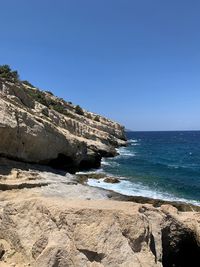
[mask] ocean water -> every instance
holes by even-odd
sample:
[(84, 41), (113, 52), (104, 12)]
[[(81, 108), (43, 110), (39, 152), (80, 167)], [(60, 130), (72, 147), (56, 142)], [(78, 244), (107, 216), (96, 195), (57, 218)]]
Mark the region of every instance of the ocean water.
[(168, 200), (184, 201), (195, 204), (200, 205), (200, 131), (178, 131), (174, 132), (127, 132), (128, 142), (128, 146), (120, 148), (119, 151), (120, 155), (114, 158), (103, 159), (101, 172), (102, 171), (109, 175), (118, 176), (121, 180), (121, 182), (117, 184), (108, 184), (101, 180), (99, 181), (90, 179), (88, 183), (93, 186), (97, 186), (116, 191), (128, 195), (143, 196)]

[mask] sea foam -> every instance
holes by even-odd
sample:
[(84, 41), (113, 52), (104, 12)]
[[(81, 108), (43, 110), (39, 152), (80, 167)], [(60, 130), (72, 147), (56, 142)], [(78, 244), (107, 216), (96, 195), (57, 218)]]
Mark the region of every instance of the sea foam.
[(104, 179), (97, 179), (99, 180), (93, 179), (88, 179), (88, 185), (95, 187), (98, 187), (113, 191), (129, 196), (141, 196), (156, 199), (160, 199), (168, 201), (176, 201), (194, 204), (195, 205), (200, 205), (199, 201), (184, 199), (186, 198), (179, 198), (165, 192), (162, 192), (158, 190), (153, 190), (147, 186), (146, 186), (141, 183), (134, 183), (129, 181), (122, 178), (120, 182), (121, 183), (112, 184), (104, 182)]

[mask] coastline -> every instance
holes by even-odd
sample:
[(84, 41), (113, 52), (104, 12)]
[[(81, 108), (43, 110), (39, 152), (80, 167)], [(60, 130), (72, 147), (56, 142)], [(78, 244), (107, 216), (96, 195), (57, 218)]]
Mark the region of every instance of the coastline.
[[(181, 202), (191, 204), (196, 206), (200, 206), (199, 183), (199, 175), (200, 173), (198, 160), (198, 147), (199, 133), (191, 133), (191, 135), (186, 134), (177, 131), (175, 136), (172, 132), (170, 136), (164, 131), (162, 134), (158, 133), (151, 135), (143, 132), (139, 134), (133, 132), (127, 136), (128, 140), (127, 142), (128, 146), (125, 148), (118, 148), (119, 156), (112, 158), (103, 158), (102, 161), (101, 168), (93, 173), (104, 173), (105, 176), (117, 178), (121, 183), (105, 183), (104, 177), (97, 180), (92, 174), (88, 182), (89, 185), (115, 191), (123, 195), (132, 196), (142, 196), (148, 198), (159, 199), (171, 202)], [(191, 146), (187, 145), (191, 143)]]
[[(1, 134), (2, 140), (0, 146), (0, 265), (8, 267), (47, 267), (64, 266), (75, 267), (79, 266), (96, 267), (152, 267), (185, 266), (192, 266), (187, 260), (192, 258), (196, 263), (200, 252), (200, 207), (186, 203), (168, 201), (139, 196), (127, 196), (110, 190), (88, 185), (86, 175), (74, 174), (76, 170), (89, 170), (100, 167), (102, 157), (114, 157), (117, 153), (117, 149), (126, 144), (125, 128), (119, 124), (99, 115), (86, 111), (79, 106), (55, 97), (51, 92), (44, 92), (22, 82), (12, 83), (0, 78), (1, 108)], [(119, 183), (116, 177), (105, 177), (104, 173), (102, 178), (112, 183)]]
[[(200, 252), (199, 243), (199, 217), (200, 207), (184, 203), (170, 202), (142, 197), (130, 197), (108, 190), (93, 187), (86, 184), (84, 179), (80, 180), (76, 175), (58, 171), (42, 166), (34, 166), (18, 162), (15, 167), (7, 173), (4, 167), (4, 174), (1, 178), (1, 184), (7, 184), (12, 190), (1, 191), (0, 198), (0, 248), (1, 256), (0, 263), (6, 267), (38, 267), (68, 266), (113, 267), (119, 266), (150, 267), (163, 267), (162, 263), (168, 260), (167, 255), (179, 262), (183, 262), (192, 257), (196, 261)], [(164, 243), (163, 238), (168, 241), (170, 245)], [(188, 241), (192, 252), (188, 251)], [(170, 244), (176, 240), (175, 247)], [(183, 257), (181, 252), (187, 250)], [(14, 166), (10, 161), (8, 166)], [(182, 251), (179, 253), (179, 246)], [(61, 265), (56, 265), (58, 261)], [(11, 188), (15, 185), (15, 189)]]
[(0, 201), (8, 201), (15, 197), (26, 195), (27, 198), (34, 196), (48, 197), (57, 197), (65, 199), (77, 199), (93, 200), (97, 199), (108, 200), (114, 200), (128, 202), (133, 202), (141, 204), (150, 204), (154, 207), (159, 207), (165, 204), (171, 205), (175, 207), (180, 211), (200, 211), (200, 206), (180, 201), (171, 201), (151, 198), (143, 196), (128, 196), (109, 189), (103, 189), (105, 188), (91, 186), (87, 184), (88, 179), (91, 178), (96, 179), (108, 177), (105, 173), (93, 173), (89, 172), (83, 173), (71, 174), (61, 171), (56, 171), (56, 170), (46, 166), (34, 165), (17, 162), (5, 159), (1, 159), (0, 163), (1, 179), (0, 187), (1, 193)]
[(90, 187), (95, 188), (101, 192), (105, 192), (107, 195), (109, 199), (113, 200), (129, 202), (132, 202), (140, 204), (150, 204), (154, 207), (160, 207), (165, 204), (174, 206), (178, 210), (183, 212), (186, 211), (200, 211), (200, 206), (190, 203), (182, 201), (174, 201), (159, 199), (142, 196), (136, 196), (132, 195), (130, 196), (116, 192), (116, 191), (109, 189), (104, 189), (106, 188), (92, 186), (87, 183), (87, 179), (92, 176), (88, 173), (89, 174), (84, 173), (86, 174), (77, 175), (78, 177), (78, 182), (85, 185), (86, 186)]

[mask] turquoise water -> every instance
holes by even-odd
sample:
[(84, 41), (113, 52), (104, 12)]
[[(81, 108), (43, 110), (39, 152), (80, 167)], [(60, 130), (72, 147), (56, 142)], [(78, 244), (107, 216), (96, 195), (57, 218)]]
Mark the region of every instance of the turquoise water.
[(163, 199), (170, 200), (177, 200), (200, 204), (200, 131), (185, 131), (181, 132), (127, 132), (128, 142), (128, 146), (119, 149), (120, 155), (114, 158), (104, 159), (102, 162), (102, 171), (106, 173), (120, 177), (121, 183), (113, 185), (107, 184), (102, 181), (98, 182), (92, 180), (88, 182), (92, 185), (108, 188), (127, 195), (137, 195)]

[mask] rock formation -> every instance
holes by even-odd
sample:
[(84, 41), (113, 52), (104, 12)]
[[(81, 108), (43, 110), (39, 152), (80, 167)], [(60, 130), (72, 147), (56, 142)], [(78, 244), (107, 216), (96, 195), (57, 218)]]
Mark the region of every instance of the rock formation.
[(105, 118), (86, 111), (77, 106), (56, 97), (49, 92), (44, 92), (20, 82), (13, 83), (0, 78), (0, 155), (9, 158), (26, 162), (46, 164), (59, 168), (73, 171), (77, 169), (81, 169), (93, 167), (99, 167), (102, 156), (113, 156), (117, 154), (115, 148), (125, 144), (125, 139), (124, 128), (118, 124)]
[(64, 267), (70, 266), (77, 267), (116, 267), (120, 266), (129, 267), (146, 267), (199, 266), (199, 261), (200, 249), (199, 244), (200, 238), (199, 234), (200, 220), (200, 215), (196, 213), (180, 213), (174, 208), (168, 205), (164, 205), (159, 208), (154, 208), (150, 205), (142, 205), (130, 203), (104, 200), (89, 201), (64, 201), (60, 199), (53, 199), (36, 198), (25, 200), (23, 199), (8, 203), (3, 206), (0, 215), (0, 239), (2, 255), (2, 262), (7, 263), (7, 266)]
[(191, 211), (195, 206), (180, 204), (176, 206), (182, 210), (191, 210), (183, 213), (169, 204), (155, 202), (157, 208), (150, 204), (142, 204), (131, 202), (130, 197), (121, 196), (122, 201), (120, 201), (120, 195), (112, 192), (78, 183), (80, 177), (62, 172), (58, 172), (44, 166), (7, 160), (2, 158), (0, 162), (0, 187), (1, 191), (0, 196), (0, 266), (11, 267), (56, 267), (80, 267), (101, 267), (176, 267), (197, 267), (199, 262), (200, 248), (200, 212)]

